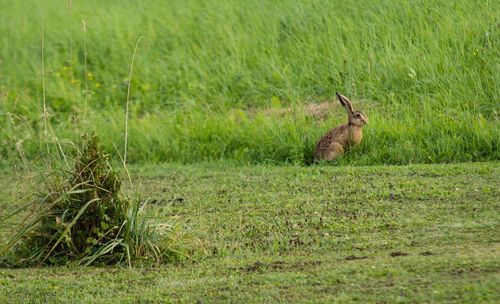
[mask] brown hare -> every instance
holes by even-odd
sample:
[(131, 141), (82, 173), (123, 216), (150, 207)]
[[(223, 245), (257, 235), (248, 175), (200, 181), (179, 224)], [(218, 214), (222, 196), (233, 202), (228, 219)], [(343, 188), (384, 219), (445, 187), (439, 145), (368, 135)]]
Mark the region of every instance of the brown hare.
[(347, 149), (360, 143), (362, 139), (362, 126), (368, 123), (368, 117), (353, 108), (352, 103), (344, 96), (337, 92), (336, 94), (342, 106), (347, 110), (348, 116), (348, 123), (336, 127), (327, 132), (318, 142), (315, 149), (314, 156), (316, 161), (324, 160), (328, 161), (333, 160), (344, 153)]

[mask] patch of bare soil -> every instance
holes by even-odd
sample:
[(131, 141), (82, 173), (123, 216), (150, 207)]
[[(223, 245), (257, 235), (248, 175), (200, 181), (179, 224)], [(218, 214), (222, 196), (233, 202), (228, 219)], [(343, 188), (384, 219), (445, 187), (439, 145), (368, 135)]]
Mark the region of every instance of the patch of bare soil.
[(287, 263), (283, 261), (276, 261), (268, 263), (260, 262), (262, 261), (257, 261), (252, 264), (239, 268), (240, 271), (247, 272), (252, 272), (275, 271), (299, 271), (311, 268), (312, 267), (320, 265), (322, 261), (317, 261), (304, 261), (291, 263)]
[(390, 255), (392, 257), (396, 257), (407, 256), (410, 254), (400, 251), (394, 251), (396, 252), (391, 252)]
[(294, 107), (280, 108), (275, 108), (264, 110), (264, 114), (270, 116), (284, 116), (288, 115), (292, 113), (297, 113), (301, 112), (308, 116), (312, 117), (317, 120), (322, 121), (329, 117), (328, 116), (333, 114), (334, 109), (341, 107), (337, 102), (329, 101), (325, 101), (320, 103), (311, 103), (299, 106)]
[(345, 260), (351, 261), (352, 260), (361, 260), (369, 258), (366, 256), (359, 256), (351, 255), (346, 257), (345, 256)]

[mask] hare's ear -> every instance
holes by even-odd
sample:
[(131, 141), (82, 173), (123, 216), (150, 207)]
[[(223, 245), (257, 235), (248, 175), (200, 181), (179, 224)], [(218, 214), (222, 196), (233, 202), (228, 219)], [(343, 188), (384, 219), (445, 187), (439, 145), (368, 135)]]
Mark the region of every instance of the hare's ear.
[(336, 93), (336, 94), (342, 106), (351, 113), (355, 112), (354, 111), (352, 104), (346, 97), (337, 92)]

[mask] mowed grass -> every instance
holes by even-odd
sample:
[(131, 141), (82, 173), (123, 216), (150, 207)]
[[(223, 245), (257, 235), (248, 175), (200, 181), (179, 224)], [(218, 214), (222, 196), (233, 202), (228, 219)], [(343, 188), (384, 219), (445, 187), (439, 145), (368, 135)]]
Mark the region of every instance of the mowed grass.
[[(167, 222), (177, 221), (183, 223), (195, 242), (186, 245), (195, 249), (192, 262), (145, 269), (101, 268), (63, 268), (0, 269), (0, 302), (65, 303), (199, 302), (204, 303), (239, 302), (251, 303), (274, 302), (399, 302), (403, 303), (428, 302), (497, 303), (500, 299), (498, 286), (500, 282), (499, 233), (499, 196), (500, 166), (498, 162), (448, 165), (374, 166), (364, 167), (231, 166), (226, 164), (137, 166), (131, 168), (135, 184), (141, 182), (144, 196), (150, 196), (150, 210)], [(10, 203), (11, 175), (3, 174), (0, 206), (5, 209)]]
[[(335, 90), (346, 94), (370, 119), (362, 146), (339, 162), (353, 164), (396, 164), (499, 160), (500, 51), (499, 2), (478, 0), (358, 1), (222, 1), (84, 1), (3, 1), (0, 16), (0, 69), (0, 122), (3, 126), (0, 135), (2, 155), (22, 147), (29, 157), (40, 155), (36, 145), (47, 139), (42, 117), (44, 96), (50, 121), (58, 137), (77, 139), (82, 132), (94, 129), (103, 137), (108, 151), (123, 151), (125, 122), (124, 113), (127, 88), (131, 83), (129, 161), (139, 163), (172, 161), (186, 163), (210, 160), (230, 160), (242, 163), (309, 163), (315, 141), (326, 131), (345, 120), (345, 113), (333, 98)], [(302, 106), (326, 101), (331, 102), (331, 109), (324, 121), (311, 118)], [(132, 79), (128, 79), (133, 50), (139, 37), (143, 37), (138, 47)], [(289, 109), (286, 115), (276, 115), (277, 110)], [(44, 67), (42, 71), (42, 32)]]

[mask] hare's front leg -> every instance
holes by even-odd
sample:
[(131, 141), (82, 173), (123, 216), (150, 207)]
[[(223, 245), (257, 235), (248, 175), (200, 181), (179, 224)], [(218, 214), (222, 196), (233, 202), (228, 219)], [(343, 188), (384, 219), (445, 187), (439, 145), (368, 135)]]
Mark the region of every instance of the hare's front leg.
[(343, 147), (340, 143), (336, 142), (332, 142), (329, 147), (328, 152), (325, 156), (325, 160), (329, 161), (333, 160), (344, 153), (344, 151)]

